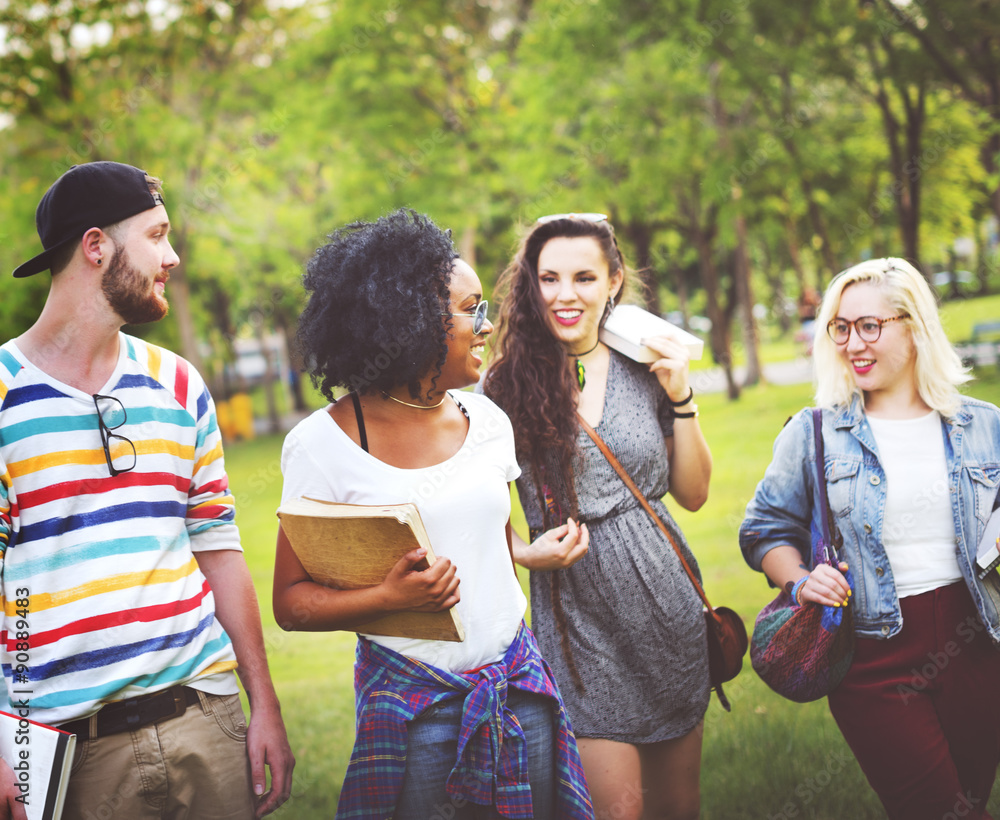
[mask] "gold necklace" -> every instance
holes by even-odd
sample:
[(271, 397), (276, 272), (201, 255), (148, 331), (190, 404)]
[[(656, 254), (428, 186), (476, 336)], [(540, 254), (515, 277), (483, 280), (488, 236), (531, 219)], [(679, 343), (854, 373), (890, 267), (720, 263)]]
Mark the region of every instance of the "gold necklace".
[(434, 409), (441, 406), (449, 395), (445, 393), (441, 400), (437, 404), (431, 405), (423, 405), (407, 402), (399, 399), (384, 391), (381, 391), (385, 397), (405, 406), (417, 409), (425, 410)]

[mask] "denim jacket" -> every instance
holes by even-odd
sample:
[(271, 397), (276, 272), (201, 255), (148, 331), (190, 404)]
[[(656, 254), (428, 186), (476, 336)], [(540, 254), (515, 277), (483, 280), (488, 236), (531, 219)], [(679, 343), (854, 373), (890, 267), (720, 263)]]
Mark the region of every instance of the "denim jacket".
[[(857, 395), (849, 405), (823, 411), (824, 462), (828, 493), (834, 522), (843, 538), (841, 558), (851, 566), (854, 578), (853, 600), (856, 634), (862, 637), (887, 638), (899, 633), (903, 621), (892, 572), (882, 541), (887, 483), (873, 435)], [(1000, 575), (994, 570), (981, 582), (975, 567), (977, 547), (992, 511), (1000, 505), (1000, 409), (986, 402), (965, 397), (955, 416), (942, 419), (948, 486), (927, 485), (926, 493), (948, 492), (952, 508), (958, 563), (981, 619), (995, 642), (1000, 642)], [(740, 545), (746, 562), (760, 572), (762, 557), (770, 550), (783, 544), (797, 547), (812, 567), (810, 530), (822, 531), (816, 477), (812, 411), (805, 409), (792, 418), (775, 440), (773, 458), (747, 507), (740, 531)]]

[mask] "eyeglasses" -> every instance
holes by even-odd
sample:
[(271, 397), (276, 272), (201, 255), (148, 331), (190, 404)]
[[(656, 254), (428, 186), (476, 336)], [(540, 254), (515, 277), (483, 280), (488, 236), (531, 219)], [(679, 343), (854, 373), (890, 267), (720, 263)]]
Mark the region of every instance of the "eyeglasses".
[(442, 315), (451, 317), (460, 316), (467, 316), (473, 319), (473, 325), (472, 329), (474, 334), (480, 334), (487, 317), (488, 305), (488, 300), (481, 300), (469, 312), (455, 313), (443, 313)]
[(539, 217), (536, 221), (536, 224), (545, 224), (554, 221), (564, 219), (576, 219), (589, 222), (596, 223), (604, 222), (608, 221), (608, 216), (600, 213), (564, 213)]
[[(136, 451), (133, 442), (127, 438), (112, 432), (125, 424), (127, 419), (126, 411), (121, 401), (115, 397), (93, 394), (93, 398), (97, 412), (99, 426), (104, 452), (109, 470), (112, 477), (133, 470), (136, 465)], [(121, 445), (116, 446), (117, 454), (112, 456), (110, 445), (113, 438), (128, 445), (128, 450)]]
[(880, 337), (882, 326), (893, 321), (909, 318), (907, 314), (883, 319), (871, 316), (864, 316), (857, 319), (852, 322), (839, 317), (832, 319), (827, 326), (827, 331), (830, 338), (838, 345), (846, 344), (850, 337), (850, 330), (853, 325), (861, 340), (870, 343), (877, 341)]

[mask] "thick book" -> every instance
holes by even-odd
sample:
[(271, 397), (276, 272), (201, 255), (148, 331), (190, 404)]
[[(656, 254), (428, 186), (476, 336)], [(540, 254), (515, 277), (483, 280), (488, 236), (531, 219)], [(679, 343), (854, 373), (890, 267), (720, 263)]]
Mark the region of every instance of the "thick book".
[(994, 511), (988, 521), (983, 537), (978, 546), (976, 563), (980, 579), (984, 578), (1000, 564), (1000, 509)]
[(55, 727), (33, 721), (17, 715), (0, 711), (0, 756), (12, 767), (20, 793), (16, 799), (24, 805), (29, 820), (59, 820), (62, 815), (76, 743), (76, 736)]
[(700, 359), (703, 354), (704, 343), (701, 339), (669, 322), (635, 305), (619, 305), (613, 310), (600, 331), (599, 338), (607, 345), (633, 360), (642, 363), (651, 363), (661, 358), (660, 354), (643, 344), (644, 339), (657, 336), (670, 336), (679, 341), (686, 347), (691, 359)]
[[(427, 549), (426, 556), (413, 567), (417, 570), (428, 568), (436, 559), (417, 507), (411, 503), (378, 506), (325, 502), (307, 498), (297, 498), (282, 504), (277, 511), (284, 532), (297, 557), (315, 582), (338, 589), (366, 588), (380, 584), (403, 555), (419, 547)], [(404, 611), (388, 615), (358, 627), (356, 631), (364, 634), (459, 642), (465, 639), (463, 624), (454, 608), (436, 612)]]

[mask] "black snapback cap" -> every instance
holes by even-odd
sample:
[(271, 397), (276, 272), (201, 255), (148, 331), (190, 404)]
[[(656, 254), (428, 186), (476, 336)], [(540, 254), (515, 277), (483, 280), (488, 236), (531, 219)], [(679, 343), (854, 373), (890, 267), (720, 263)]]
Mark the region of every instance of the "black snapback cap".
[(94, 227), (103, 228), (164, 203), (161, 195), (150, 191), (146, 172), (129, 165), (108, 161), (98, 161), (74, 166), (57, 179), (42, 198), (36, 211), (36, 227), (45, 251), (17, 267), (13, 273), (14, 277), (22, 278), (50, 269), (53, 255), (66, 243), (81, 240), (84, 233)]

